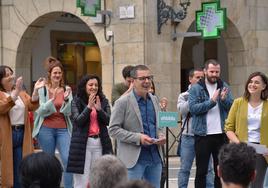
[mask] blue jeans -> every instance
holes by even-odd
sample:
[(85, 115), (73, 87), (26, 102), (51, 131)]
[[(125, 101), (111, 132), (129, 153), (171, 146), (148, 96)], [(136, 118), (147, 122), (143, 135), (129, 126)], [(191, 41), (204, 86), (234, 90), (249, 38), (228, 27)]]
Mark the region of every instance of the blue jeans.
[[(178, 175), (178, 188), (187, 188), (190, 174), (191, 169), (193, 161), (195, 157), (195, 153), (194, 142), (195, 144), (194, 136), (182, 135), (181, 142), (180, 155), (181, 164), (180, 169)], [(208, 168), (208, 173), (206, 179), (206, 188), (214, 188), (214, 175), (211, 158), (210, 161)]]
[(266, 188), (268, 188), (268, 168), (267, 168), (265, 176), (264, 183), (263, 187)]
[(155, 187), (153, 188), (160, 188), (160, 184), (162, 168), (162, 163), (155, 163), (147, 161), (138, 160), (135, 166), (131, 168), (128, 169), (128, 177), (130, 180), (143, 179), (144, 179), (150, 183)]
[[(62, 129), (53, 128), (49, 128), (44, 126), (41, 126), (40, 130), (37, 137), (39, 143), (42, 150), (47, 153), (54, 155), (55, 155), (55, 149), (57, 148), (60, 154), (61, 160), (63, 164), (64, 168), (64, 171), (66, 170), (69, 152), (70, 142), (70, 136), (67, 129), (62, 128)], [(68, 173), (64, 172), (63, 180), (64, 180), (64, 188), (72, 188), (73, 186), (73, 177), (71, 173)]]
[(13, 150), (13, 165), (14, 183), (14, 188), (20, 188), (19, 177), (19, 172), (18, 174), (19, 168), (19, 166), (22, 159), (22, 147), (23, 143), (24, 131), (23, 129), (19, 129), (15, 130), (12, 130), (12, 134)]

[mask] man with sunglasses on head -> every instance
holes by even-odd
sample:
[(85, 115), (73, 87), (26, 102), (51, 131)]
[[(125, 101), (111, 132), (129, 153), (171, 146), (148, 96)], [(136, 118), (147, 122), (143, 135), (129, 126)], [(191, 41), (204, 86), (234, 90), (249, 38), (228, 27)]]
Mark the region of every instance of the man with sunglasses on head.
[(136, 65), (131, 72), (131, 76), (133, 79), (133, 90), (128, 94), (119, 98), (115, 103), (111, 115), (109, 129), (109, 134), (118, 141), (118, 151), (117, 155), (126, 166), (128, 170), (128, 175), (129, 179), (144, 179), (151, 183), (156, 188), (160, 188), (160, 183), (162, 167), (162, 160), (163, 158), (160, 145), (165, 145), (166, 139), (161, 129), (157, 127), (157, 113), (161, 110), (156, 97), (149, 93), (149, 91), (153, 77), (148, 67), (144, 65)]

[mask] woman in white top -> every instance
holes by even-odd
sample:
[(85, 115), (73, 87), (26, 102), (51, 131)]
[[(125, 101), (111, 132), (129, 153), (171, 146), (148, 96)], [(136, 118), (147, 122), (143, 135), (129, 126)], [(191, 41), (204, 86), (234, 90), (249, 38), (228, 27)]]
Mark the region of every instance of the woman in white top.
[(19, 164), (22, 159), (22, 157), (32, 152), (33, 150), (30, 122), (29, 123), (28, 112), (37, 109), (38, 105), (38, 89), (44, 86), (44, 82), (40, 78), (34, 86), (32, 97), (31, 97), (22, 89), (23, 85), (23, 80), (20, 76), (16, 81), (14, 78), (13, 71), (9, 66), (2, 65), (0, 68), (0, 125), (1, 139), (1, 160), (3, 161), (1, 164), (1, 169), (2, 187), (11, 187), (18, 188), (20, 187), (18, 179), (18, 170)]
[[(239, 98), (235, 100), (229, 112), (228, 117), (225, 124), (225, 130), (227, 135), (231, 142), (237, 143), (242, 142), (246, 142), (256, 144), (260, 144), (264, 145), (268, 148), (268, 103), (267, 99), (268, 95), (268, 80), (264, 73), (258, 72), (253, 72), (249, 77), (246, 83), (245, 88), (244, 96)], [(257, 170), (256, 179), (252, 183), (251, 188), (259, 188), (263, 187), (263, 183), (265, 174), (267, 167), (267, 159), (268, 153), (261, 153), (263, 154), (258, 154), (256, 164), (256, 172)], [(253, 180), (256, 174), (252, 174), (251, 179)], [(241, 167), (241, 173), (243, 173), (243, 169)], [(229, 175), (232, 176), (232, 174)]]

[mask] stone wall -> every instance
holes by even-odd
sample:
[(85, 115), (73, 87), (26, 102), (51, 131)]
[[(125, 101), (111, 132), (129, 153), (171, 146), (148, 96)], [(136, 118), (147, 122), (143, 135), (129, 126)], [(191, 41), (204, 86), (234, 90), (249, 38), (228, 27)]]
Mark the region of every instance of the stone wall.
[[(103, 83), (104, 92), (110, 97), (112, 85), (113, 77), (116, 83), (122, 81), (121, 71), (124, 66), (130, 64), (147, 64), (151, 69), (155, 76), (156, 90), (159, 97), (166, 96), (169, 100), (169, 110), (176, 111), (176, 106), (177, 96), (180, 91), (181, 51), (183, 42), (183, 38), (178, 38), (175, 42), (171, 38), (173, 27), (169, 21), (161, 27), (162, 33), (157, 35), (157, 19), (156, 0), (106, 0), (107, 9), (113, 12), (111, 24), (107, 29), (114, 31), (114, 52), (115, 74), (113, 74), (112, 55), (113, 48), (112, 41), (108, 42), (104, 40), (104, 33), (103, 26), (95, 25), (89, 17), (81, 16), (81, 11), (76, 6), (76, 0), (2, 0), (1, 9), (1, 23), (2, 27), (0, 36), (0, 55), (1, 63), (9, 65), (19, 73), (23, 73), (27, 86), (29, 86), (31, 81), (30, 73), (31, 61), (31, 51), (33, 42), (42, 28), (61, 11), (66, 12), (76, 15), (88, 25), (95, 35), (101, 50)], [(268, 0), (238, 0), (234, 1), (226, 0), (221, 0), (221, 7), (227, 7), (228, 24), (227, 30), (221, 33), (227, 49), (229, 77), (229, 81), (235, 98), (243, 93), (245, 80), (251, 72), (260, 70), (268, 74), (268, 68), (267, 64), (268, 56), (268, 38), (266, 37), (268, 33)], [(201, 2), (206, 2), (203, 0), (192, 0), (188, 12), (187, 17), (177, 26), (177, 31), (182, 32), (186, 32), (195, 19), (195, 11), (201, 9)], [(119, 20), (119, 6), (126, 6), (129, 5), (135, 5), (135, 19)], [(165, 0), (167, 4), (172, 4), (173, 0)]]

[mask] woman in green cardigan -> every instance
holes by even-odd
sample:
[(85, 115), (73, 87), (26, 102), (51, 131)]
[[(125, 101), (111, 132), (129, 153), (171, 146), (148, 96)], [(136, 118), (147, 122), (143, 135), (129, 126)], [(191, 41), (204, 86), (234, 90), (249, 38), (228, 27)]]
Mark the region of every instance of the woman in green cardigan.
[(54, 155), (56, 149), (58, 150), (61, 158), (62, 163), (64, 167), (64, 171), (63, 178), (64, 188), (73, 188), (73, 178), (71, 173), (67, 173), (66, 170), (70, 144), (72, 127), (71, 120), (70, 121), (71, 110), (72, 92), (69, 86), (64, 85), (64, 68), (60, 61), (53, 57), (48, 57), (44, 62), (47, 72), (47, 83), (43, 88), (38, 91), (39, 95), (39, 107), (36, 111), (35, 116), (34, 127), (33, 131), (32, 136), (37, 138), (41, 148), (45, 152)]
[[(265, 145), (268, 147), (268, 103), (267, 99), (268, 95), (268, 80), (264, 73), (258, 72), (253, 72), (249, 77), (246, 83), (245, 88), (244, 96), (239, 98), (235, 100), (229, 112), (228, 118), (225, 123), (225, 129), (227, 136), (231, 142), (237, 143), (242, 142), (246, 142)], [(253, 182), (251, 186), (253, 188), (258, 188), (263, 187), (264, 178), (267, 167), (268, 157), (268, 153), (263, 155), (258, 154), (256, 164), (256, 172), (257, 170), (256, 178)], [(254, 173), (251, 177), (254, 178)]]

